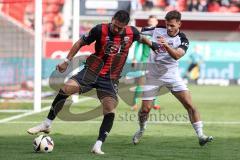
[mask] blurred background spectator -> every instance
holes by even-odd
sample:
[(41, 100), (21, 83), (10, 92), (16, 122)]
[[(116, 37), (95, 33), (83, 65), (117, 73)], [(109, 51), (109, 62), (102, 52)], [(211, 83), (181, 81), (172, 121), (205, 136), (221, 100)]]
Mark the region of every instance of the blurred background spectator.
[(189, 60), (189, 65), (186, 72), (184, 76), (184, 78), (188, 78), (186, 79), (197, 81), (199, 79), (200, 75), (201, 64), (203, 63), (203, 50), (202, 46), (198, 45), (196, 45), (190, 54), (189, 58), (188, 62)]

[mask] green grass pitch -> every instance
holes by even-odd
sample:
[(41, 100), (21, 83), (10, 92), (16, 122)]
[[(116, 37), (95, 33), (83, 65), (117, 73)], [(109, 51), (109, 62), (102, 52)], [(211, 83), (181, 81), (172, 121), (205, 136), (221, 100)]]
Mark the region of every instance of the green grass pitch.
[[(200, 147), (194, 131), (186, 118), (186, 112), (180, 104), (170, 93), (158, 98), (158, 103), (161, 107), (159, 111), (152, 110), (151, 114), (152, 118), (149, 124), (142, 140), (138, 145), (133, 145), (131, 141), (133, 135), (138, 128), (137, 121), (137, 112), (131, 111), (129, 106), (121, 100), (118, 106), (114, 126), (102, 149), (106, 154), (100, 156), (91, 154), (90, 151), (98, 135), (98, 131), (102, 117), (97, 118), (89, 121), (79, 122), (68, 122), (57, 119), (54, 123), (50, 135), (53, 139), (55, 143), (55, 147), (52, 153), (45, 154), (33, 152), (32, 142), (35, 137), (27, 134), (25, 130), (39, 123), (46, 117), (47, 112), (43, 112), (38, 114), (28, 116), (4, 123), (0, 123), (0, 160), (47, 160), (85, 160), (89, 159), (110, 160), (143, 160), (147, 159), (152, 160), (229, 160), (235, 160), (240, 159), (240, 118), (239, 86), (220, 87), (218, 86), (190, 86), (193, 100), (201, 114), (201, 118), (205, 122), (204, 127), (204, 132), (208, 135), (214, 136), (214, 141), (206, 146)], [(75, 113), (83, 112), (95, 107), (99, 102), (90, 100), (74, 105), (70, 110)], [(15, 115), (12, 113), (0, 113), (0, 120)], [(26, 106), (32, 104), (20, 104)]]

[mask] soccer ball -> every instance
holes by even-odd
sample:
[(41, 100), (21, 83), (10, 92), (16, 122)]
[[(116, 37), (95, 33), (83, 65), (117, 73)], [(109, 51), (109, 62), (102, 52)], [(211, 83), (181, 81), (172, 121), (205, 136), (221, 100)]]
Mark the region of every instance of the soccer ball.
[(33, 148), (35, 152), (46, 152), (44, 153), (52, 152), (52, 151), (54, 147), (54, 143), (51, 137), (45, 135), (41, 135), (37, 137), (36, 137), (33, 142)]

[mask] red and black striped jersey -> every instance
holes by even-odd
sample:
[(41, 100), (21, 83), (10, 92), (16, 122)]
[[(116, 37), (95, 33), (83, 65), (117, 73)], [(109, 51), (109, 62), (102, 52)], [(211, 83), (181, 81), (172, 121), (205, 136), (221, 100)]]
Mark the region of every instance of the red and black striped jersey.
[[(131, 46), (134, 41), (138, 41), (140, 38), (140, 34), (138, 30), (134, 27), (132, 26), (126, 26), (124, 30), (121, 34), (114, 35), (111, 31), (110, 28), (110, 24), (100, 24), (92, 28), (89, 33), (85, 34), (82, 38), (85, 43), (89, 45), (90, 44), (95, 41), (96, 41), (95, 46), (95, 53), (89, 56), (86, 61), (86, 67), (91, 70), (93, 71), (100, 76), (112, 79), (118, 79), (120, 76), (123, 67), (127, 58), (130, 46)], [(116, 49), (112, 50), (113, 45)]]

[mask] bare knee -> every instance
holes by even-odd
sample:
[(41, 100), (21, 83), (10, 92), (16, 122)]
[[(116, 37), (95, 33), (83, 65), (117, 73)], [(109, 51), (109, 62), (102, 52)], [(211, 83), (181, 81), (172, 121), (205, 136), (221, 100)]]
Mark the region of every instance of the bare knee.
[(76, 82), (73, 80), (69, 80), (62, 88), (63, 92), (67, 94), (67, 95), (71, 95), (77, 93), (79, 93), (80, 89), (80, 87), (77, 82)]
[(113, 114), (115, 111), (116, 106), (117, 108), (118, 102), (115, 98), (111, 97), (106, 97), (102, 99), (101, 98), (101, 102), (103, 106), (103, 114), (105, 115), (112, 112)]

